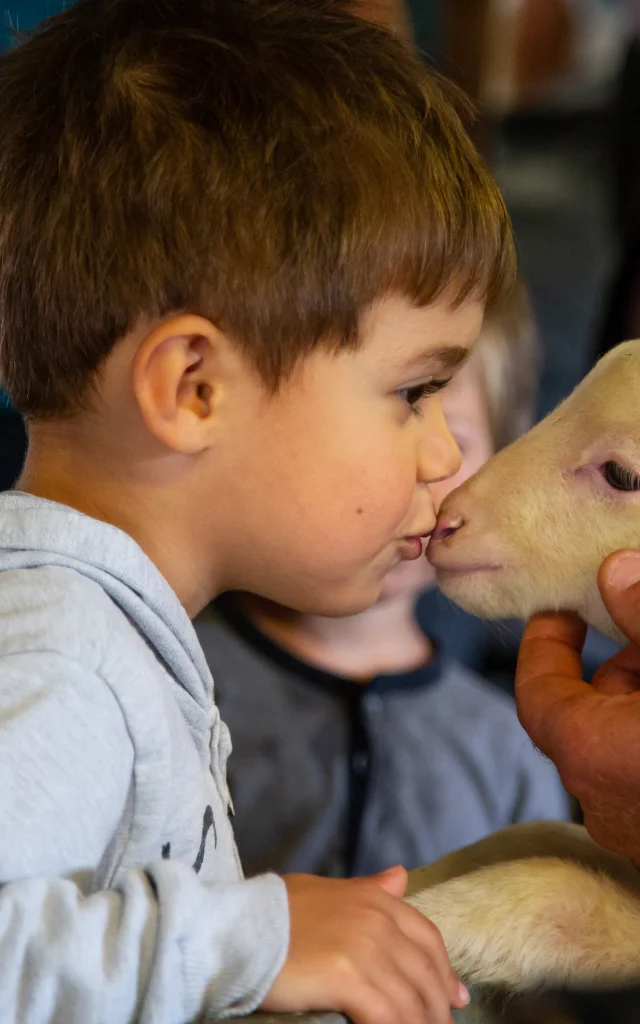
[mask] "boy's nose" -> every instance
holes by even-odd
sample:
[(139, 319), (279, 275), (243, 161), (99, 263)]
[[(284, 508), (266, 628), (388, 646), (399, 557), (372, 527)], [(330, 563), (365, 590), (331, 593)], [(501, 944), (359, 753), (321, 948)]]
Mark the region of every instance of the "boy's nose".
[(431, 411), (430, 421), (426, 426), (422, 449), (421, 468), (421, 476), (424, 481), (431, 484), (440, 482), (456, 475), (461, 466), (461, 455), (457, 444), (449, 430), (440, 405), (435, 401)]

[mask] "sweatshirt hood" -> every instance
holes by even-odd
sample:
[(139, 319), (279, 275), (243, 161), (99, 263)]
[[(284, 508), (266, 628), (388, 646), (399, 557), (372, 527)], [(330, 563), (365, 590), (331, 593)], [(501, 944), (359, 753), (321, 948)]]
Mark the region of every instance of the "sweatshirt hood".
[(204, 709), (209, 708), (213, 699), (213, 680), (190, 619), (175, 593), (157, 568), (132, 538), (117, 527), (92, 518), (70, 507), (25, 493), (10, 491), (0, 494), (0, 571), (52, 566), (69, 568), (96, 582), (121, 609), (142, 635), (187, 693)]

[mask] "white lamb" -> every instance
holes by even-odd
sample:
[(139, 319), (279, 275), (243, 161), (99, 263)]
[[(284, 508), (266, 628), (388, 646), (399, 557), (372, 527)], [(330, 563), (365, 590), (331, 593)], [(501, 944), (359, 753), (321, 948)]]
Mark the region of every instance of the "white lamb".
[[(547, 608), (575, 610), (589, 623), (611, 636), (619, 636), (602, 602), (597, 585), (597, 570), (607, 554), (625, 547), (640, 547), (640, 340), (621, 345), (605, 356), (565, 402), (531, 431), (492, 459), (482, 470), (445, 500), (428, 552), (443, 591), (462, 607), (485, 618), (522, 617)], [(515, 992), (540, 984), (607, 987), (640, 982), (640, 875), (630, 862), (601, 848), (578, 826), (554, 822), (510, 827), (410, 875), (409, 900), (440, 927), (455, 969), (467, 982), (504, 986)]]

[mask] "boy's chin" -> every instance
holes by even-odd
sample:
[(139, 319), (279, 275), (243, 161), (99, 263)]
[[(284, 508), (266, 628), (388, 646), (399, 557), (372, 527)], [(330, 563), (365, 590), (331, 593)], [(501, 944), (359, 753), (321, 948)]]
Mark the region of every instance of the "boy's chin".
[(351, 617), (364, 613), (377, 604), (381, 597), (381, 586), (368, 592), (354, 593), (346, 595), (341, 599), (336, 599), (336, 595), (322, 610), (316, 610), (316, 614), (334, 618)]
[(335, 588), (325, 595), (318, 595), (312, 606), (306, 609), (307, 613), (335, 618), (356, 616), (367, 611), (379, 602), (383, 594), (384, 580), (380, 580), (349, 587), (342, 590)]
[(369, 581), (358, 585), (342, 586), (337, 585), (300, 589), (295, 588), (271, 589), (261, 587), (243, 588), (262, 599), (282, 608), (289, 609), (299, 614), (334, 618), (354, 616), (367, 610), (378, 602), (382, 588), (382, 581)]
[(352, 616), (363, 613), (379, 603), (391, 602), (400, 598), (414, 596), (435, 584), (435, 572), (425, 557), (414, 560), (400, 562), (380, 579), (375, 579), (345, 588), (342, 592), (339, 588), (334, 588), (325, 595), (317, 595), (314, 608), (307, 609), (310, 613), (332, 617), (341, 617)]
[(436, 572), (424, 556), (422, 557), (414, 560), (401, 562), (388, 572), (383, 581), (380, 598), (382, 602), (415, 595), (436, 584)]
[(435, 584), (435, 573), (425, 557), (410, 561), (403, 561), (384, 573), (378, 574), (374, 571), (365, 576), (340, 583), (323, 583), (312, 588), (287, 587), (267, 594), (266, 589), (257, 587), (250, 592), (261, 594), (263, 598), (303, 614), (336, 618), (353, 616), (363, 613), (379, 603), (415, 595)]

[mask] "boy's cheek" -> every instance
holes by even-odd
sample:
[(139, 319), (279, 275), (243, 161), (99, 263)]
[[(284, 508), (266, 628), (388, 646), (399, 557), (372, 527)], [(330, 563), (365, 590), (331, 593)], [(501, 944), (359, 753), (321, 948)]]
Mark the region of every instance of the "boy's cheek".
[(401, 451), (384, 444), (383, 439), (370, 438), (374, 444), (354, 444), (336, 453), (335, 446), (318, 443), (315, 457), (304, 458), (301, 451), (294, 452), (291, 459), (273, 467), (273, 476), (264, 484), (273, 492), (275, 480), (276, 504), (295, 529), (334, 553), (357, 545), (378, 547), (393, 539), (403, 537), (403, 527), (424, 517), (412, 512), (417, 490), (417, 471), (411, 452)]

